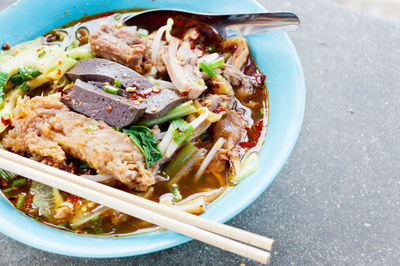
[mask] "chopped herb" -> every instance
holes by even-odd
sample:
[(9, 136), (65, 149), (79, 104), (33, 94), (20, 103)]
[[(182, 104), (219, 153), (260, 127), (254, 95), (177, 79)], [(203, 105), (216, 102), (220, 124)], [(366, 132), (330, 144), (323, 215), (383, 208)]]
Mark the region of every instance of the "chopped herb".
[(199, 66), (201, 69), (212, 77), (216, 76), (217, 74), (208, 64), (204, 62), (200, 62)]
[(225, 63), (224, 59), (222, 57), (221, 59), (213, 61), (214, 62), (211, 62), (208, 64), (210, 68), (215, 69), (222, 67)]
[(0, 178), (4, 180), (3, 181), (7, 183), (12, 181), (17, 175), (16, 174), (3, 169), (0, 169)]
[(80, 169), (85, 169), (90, 168), (89, 164), (88, 164), (84, 162), (80, 164)]
[(118, 93), (118, 91), (119, 89), (112, 86), (109, 86), (107, 85), (103, 87), (104, 91), (105, 91), (112, 94), (117, 95)]
[(179, 186), (177, 184), (173, 184), (171, 187), (171, 192), (173, 195), (174, 201), (177, 202), (181, 201), (182, 200), (182, 196), (179, 191)]
[(115, 87), (120, 88), (122, 87), (121, 83), (119, 79), (115, 79), (114, 82)]
[(158, 81), (154, 81), (153, 84), (156, 85), (160, 85)]
[(25, 200), (26, 194), (24, 193), (22, 193), (18, 195), (18, 199), (17, 201), (16, 208), (19, 209), (22, 207)]
[(208, 52), (212, 53), (216, 51), (216, 45), (213, 44), (213, 45), (206, 46), (205, 51)]
[(16, 189), (15, 187), (8, 187), (10, 188), (4, 189), (2, 191), (3, 193), (7, 193)]
[(7, 81), (8, 81), (9, 74), (8, 73), (0, 72), (0, 98), (1, 102), (4, 101), (5, 86)]
[(162, 154), (160, 150), (157, 146), (158, 142), (150, 129), (144, 126), (132, 126), (128, 129), (122, 129), (123, 132), (128, 135), (131, 139), (138, 147), (142, 152), (145, 158), (147, 168), (151, 167), (152, 163), (162, 158)]
[(94, 218), (91, 221), (92, 227), (94, 231), (95, 234), (99, 234), (103, 233), (103, 231), (101, 227), (102, 225), (102, 218), (99, 217), (101, 216), (98, 216)]
[(180, 118), (172, 121), (173, 131), (173, 138), (176, 144), (180, 145), (183, 143), (188, 141), (190, 137), (190, 135), (194, 130), (193, 126), (186, 122), (184, 119)]
[(26, 82), (42, 74), (42, 73), (36, 70), (27, 68), (25, 67), (20, 67), (22, 68), (18, 68), (18, 73), (11, 78), (11, 82), (17, 87), (29, 93), (30, 89), (26, 84)]
[(19, 88), (26, 92), (29, 92), (30, 90), (30, 89), (26, 84), (24, 81), (22, 84), (18, 86)]
[(17, 187), (22, 185), (26, 183), (27, 181), (27, 179), (25, 178), (19, 178), (21, 179), (17, 179), (12, 182), (11, 187)]
[(116, 131), (121, 131), (119, 127), (117, 125), (115, 128)]
[(119, 20), (120, 20), (122, 16), (120, 15), (122, 14), (116, 14), (113, 18), (113, 19), (118, 21)]
[(43, 57), (46, 53), (46, 52), (44, 49), (42, 52), (38, 54), (38, 58), (39, 58)]

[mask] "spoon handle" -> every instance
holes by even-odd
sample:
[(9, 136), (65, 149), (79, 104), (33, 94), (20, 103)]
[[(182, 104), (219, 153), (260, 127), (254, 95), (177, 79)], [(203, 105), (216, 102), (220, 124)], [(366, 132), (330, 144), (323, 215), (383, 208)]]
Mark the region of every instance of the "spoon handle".
[(244, 36), (257, 34), (264, 33), (276, 30), (295, 30), (300, 26), (300, 21), (298, 17), (294, 13), (286, 12), (277, 12), (273, 13), (263, 13), (243, 14), (239, 14), (225, 15), (223, 19), (221, 18), (217, 21), (211, 24), (223, 37), (229, 37), (240, 34)]

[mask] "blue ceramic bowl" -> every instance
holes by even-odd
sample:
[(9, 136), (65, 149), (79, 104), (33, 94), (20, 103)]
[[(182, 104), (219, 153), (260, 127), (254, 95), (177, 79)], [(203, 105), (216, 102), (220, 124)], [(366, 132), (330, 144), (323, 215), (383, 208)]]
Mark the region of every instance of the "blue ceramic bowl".
[[(273, 33), (266, 35), (251, 36), (247, 38), (256, 61), (261, 70), (267, 74), (267, 84), (269, 92), (270, 114), (267, 137), (260, 155), (260, 169), (255, 173), (244, 180), (211, 206), (203, 216), (216, 221), (224, 222), (235, 216), (255, 200), (271, 183), (277, 175), (293, 149), (301, 127), (305, 105), (305, 89), (303, 73), (299, 59), (295, 49), (286, 33)], [(219, 13), (261, 12), (265, 11), (257, 2), (250, 0), (233, 1), (217, 0), (188, 1), (184, 0), (122, 0), (118, 1), (106, 0), (73, 0), (65, 1), (43, 0), (21, 0), (0, 13), (0, 43), (7, 41), (12, 45), (28, 40), (45, 33), (51, 29), (84, 16), (111, 10), (131, 8), (174, 8), (200, 12)], [(117, 238), (105, 237), (83, 236), (58, 230), (39, 223), (29, 218), (11, 206), (4, 198), (0, 196), (0, 232), (16, 240), (39, 249), (66, 255), (103, 258), (108, 257), (117, 257), (138, 255), (158, 251), (181, 244), (191, 239), (171, 231), (157, 231), (143, 234)]]

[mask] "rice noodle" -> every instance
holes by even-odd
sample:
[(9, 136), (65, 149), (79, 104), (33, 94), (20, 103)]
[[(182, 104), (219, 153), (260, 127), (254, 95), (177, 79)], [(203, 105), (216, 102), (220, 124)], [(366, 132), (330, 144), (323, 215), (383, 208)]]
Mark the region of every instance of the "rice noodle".
[(168, 180), (168, 186), (170, 186), (175, 183), (175, 184), (179, 182), (186, 172), (190, 171), (190, 169), (193, 165), (197, 158), (204, 155), (206, 153), (206, 149), (202, 148), (196, 152), (178, 172), (169, 182)]
[(112, 179), (114, 179), (114, 177), (109, 175), (105, 175), (98, 174), (94, 175), (82, 175), (79, 177), (83, 177), (91, 180), (97, 182), (102, 182)]
[(199, 58), (198, 61), (198, 63), (203, 62), (203, 61), (207, 63), (209, 63), (218, 59), (219, 56), (218, 53), (211, 53), (213, 54), (208, 54), (204, 56)]
[(216, 142), (205, 158), (200, 167), (194, 178), (194, 181), (199, 181), (197, 180), (201, 177), (205, 170), (208, 166), (217, 152), (220, 150), (225, 142), (225, 139), (222, 137), (220, 137)]
[(164, 33), (165, 31), (166, 33), (166, 38), (168, 37), (167, 34), (167, 32), (170, 36), (170, 32), (172, 28), (173, 23), (174, 23), (173, 19), (169, 18), (167, 21), (167, 24), (163, 26), (158, 29), (155, 35), (151, 46), (152, 57), (152, 61), (155, 65), (157, 61), (159, 56), (159, 52), (161, 44), (161, 40)]

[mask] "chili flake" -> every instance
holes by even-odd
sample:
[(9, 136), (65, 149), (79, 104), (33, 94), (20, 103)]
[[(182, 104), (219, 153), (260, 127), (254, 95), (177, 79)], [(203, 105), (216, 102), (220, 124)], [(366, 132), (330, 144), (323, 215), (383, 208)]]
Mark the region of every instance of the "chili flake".
[(11, 124), (11, 120), (12, 119), (8, 118), (1, 117), (1, 121), (4, 126), (7, 126)]
[(11, 47), (9, 43), (7, 42), (5, 42), (1, 48), (3, 50), (9, 50)]

